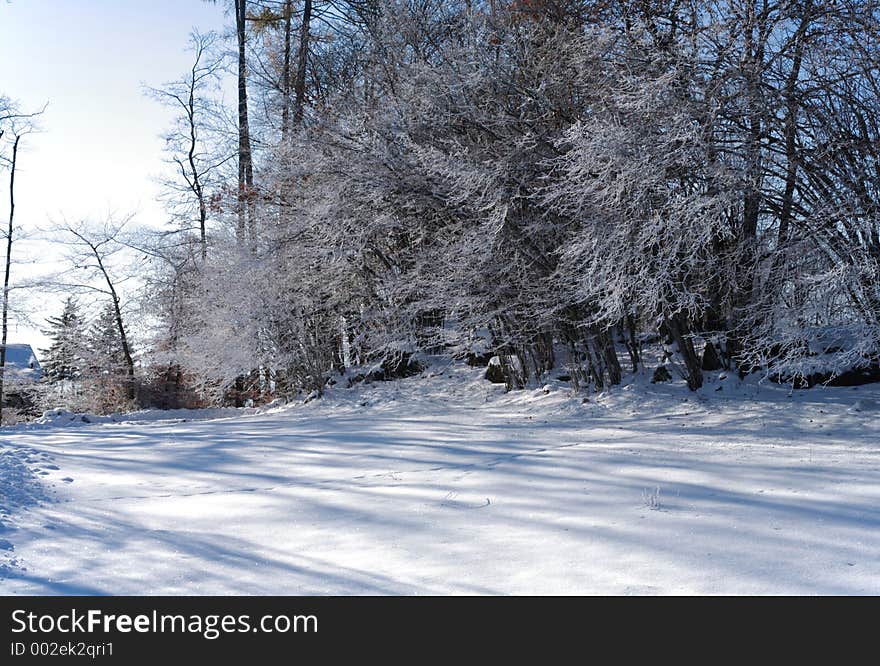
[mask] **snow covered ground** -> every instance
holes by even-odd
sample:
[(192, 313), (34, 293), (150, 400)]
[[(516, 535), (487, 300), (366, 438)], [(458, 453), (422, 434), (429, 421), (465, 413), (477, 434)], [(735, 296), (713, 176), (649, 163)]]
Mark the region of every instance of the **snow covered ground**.
[(509, 393), (480, 379), (481, 371), (452, 365), (427, 377), (332, 391), (325, 399), (298, 406), (250, 413), (174, 414), (148, 413), (101, 424), (46, 423), (0, 430), (0, 592), (7, 594), (837, 594), (880, 594), (880, 386), (797, 391), (714, 380), (696, 395), (677, 385), (649, 385), (643, 380), (600, 396), (572, 396), (562, 381), (539, 390)]

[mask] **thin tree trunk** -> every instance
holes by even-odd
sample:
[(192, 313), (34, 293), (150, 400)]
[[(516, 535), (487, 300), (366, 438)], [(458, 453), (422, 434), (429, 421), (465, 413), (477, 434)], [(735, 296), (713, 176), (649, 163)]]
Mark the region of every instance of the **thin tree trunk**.
[(799, 104), (796, 94), (796, 89), (801, 68), (806, 32), (811, 20), (812, 0), (806, 0), (803, 10), (803, 14), (795, 37), (794, 47), (795, 49), (789, 74), (787, 78), (784, 94), (786, 101), (786, 113), (784, 129), (785, 148), (787, 164), (785, 186), (778, 230), (778, 246), (781, 247), (787, 240), (792, 214), (794, 195), (797, 179), (798, 165), (796, 140), (797, 136), (797, 115)]
[(18, 144), (21, 138), (17, 135), (13, 144), (9, 191), (10, 209), (7, 233), (7, 241), (3, 295), (2, 318), (2, 340), (0, 340), (0, 423), (2, 423), (2, 408), (4, 393), (4, 385), (6, 361), (6, 355), (8, 327), (9, 285), (10, 279), (11, 259), (15, 202), (14, 197), (14, 184), (16, 168)]
[(638, 371), (640, 363), (640, 349), (636, 334), (636, 328), (635, 319), (632, 314), (628, 314), (621, 323), (621, 333), (628, 351), (633, 368), (632, 372), (635, 373)]
[(121, 311), (120, 300), (112, 280), (104, 264), (99, 251), (93, 250), (98, 267), (104, 278), (111, 296), (112, 304), (113, 302), (115, 320), (120, 337), (120, 340), (128, 377), (127, 393), (130, 400), (135, 397), (134, 390), (134, 365), (129, 342), (127, 338)]
[(130, 397), (133, 397), (134, 391), (133, 381), (134, 373), (134, 366), (129, 344), (125, 331), (124, 324), (119, 303), (119, 299), (114, 290), (113, 294), (114, 314), (115, 314), (116, 324), (120, 334), (121, 343), (127, 368), (127, 373), (129, 377), (129, 391)]
[[(285, 0), (283, 9), (284, 31), (284, 48), (281, 86), (282, 90), (282, 111), (281, 142), (283, 149), (287, 149), (290, 130), (291, 88), (291, 43), (292, 21), (292, 0)], [(278, 216), (279, 224), (284, 225), (286, 204), (284, 194), (284, 179), (279, 179), (277, 196), (278, 204)]]
[(200, 232), (200, 247), (202, 263), (206, 262), (207, 256), (206, 223), (207, 217), (207, 210), (200, 175), (195, 160), (195, 154), (197, 146), (195, 111), (195, 93), (196, 67), (194, 64), (190, 86), (187, 113), (190, 132), (190, 144), (188, 154), (188, 162), (192, 176), (192, 189), (198, 201)]
[(255, 243), (255, 228), (254, 211), (251, 202), (253, 194), (253, 172), (251, 146), (249, 132), (247, 89), (246, 46), (246, 22), (247, 0), (235, 0), (238, 47), (238, 119), (239, 123), (238, 208), (238, 221), (237, 234), (240, 242), (244, 242), (249, 231), (251, 235), (251, 244)]
[(295, 127), (299, 126), (302, 121), (304, 113), (306, 77), (308, 54), (310, 35), (310, 23), (312, 11), (312, 0), (305, 0), (303, 10), (301, 26), (296, 78), (294, 84), (294, 94), (295, 94), (293, 123)]
[(284, 7), (284, 50), (282, 76), (282, 92), (283, 96), (282, 105), (282, 141), (286, 143), (289, 131), (290, 120), (291, 64), (291, 32), (292, 10), (292, 0), (286, 0)]
[[(763, 167), (761, 145), (763, 129), (761, 83), (761, 70), (764, 59), (764, 43), (755, 1), (746, 2), (745, 32), (741, 66), (745, 80), (744, 98), (745, 108), (744, 123), (746, 127), (745, 146), (745, 179), (742, 208), (742, 216), (739, 231), (739, 251), (734, 273), (733, 295), (730, 312), (731, 320), (729, 328), (737, 329), (744, 316), (744, 312), (754, 298), (754, 259), (757, 248), (757, 234), (762, 202)], [(741, 329), (735, 335), (744, 335)]]

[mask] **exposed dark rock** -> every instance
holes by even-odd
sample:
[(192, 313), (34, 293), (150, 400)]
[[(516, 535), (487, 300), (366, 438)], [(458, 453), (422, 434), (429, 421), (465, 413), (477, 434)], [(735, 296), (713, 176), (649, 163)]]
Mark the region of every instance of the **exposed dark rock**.
[(405, 353), (398, 357), (384, 360), (379, 369), (366, 373), (360, 373), (348, 379), (348, 388), (358, 383), (369, 383), (404, 378), (419, 374), (424, 370), (424, 366), (415, 359), (412, 354)]
[(365, 382), (367, 377), (364, 373), (360, 373), (356, 375), (349, 378), (347, 383), (347, 387), (350, 388), (358, 383)]
[(372, 374), (383, 374), (383, 379), (376, 378), (376, 380), (387, 380), (410, 377), (419, 374), (424, 370), (424, 366), (415, 359), (411, 353), (404, 353), (400, 357), (393, 359), (387, 359), (382, 363), (381, 370)]
[(658, 366), (654, 372), (650, 383), (660, 383), (667, 382), (672, 380), (672, 376), (668, 369), (664, 366)]
[(770, 374), (769, 379), (776, 383), (790, 385), (796, 389), (810, 388), (820, 384), (839, 387), (846, 387), (859, 386), (872, 383), (880, 382), (880, 364), (874, 364), (864, 368), (852, 369), (834, 376), (829, 372), (818, 372), (802, 377), (794, 377), (790, 375)]
[(466, 354), (466, 364), (472, 367), (487, 367), (491, 359), (494, 355), (490, 353), (479, 354), (471, 353)]
[(829, 380), (827, 385), (834, 386), (858, 386), (873, 383), (880, 382), (880, 364), (875, 364), (865, 368), (849, 370)]
[(492, 383), (501, 384), (506, 384), (507, 382), (506, 376), (501, 362), (500, 357), (494, 356), (489, 363), (485, 374), (485, 378)]

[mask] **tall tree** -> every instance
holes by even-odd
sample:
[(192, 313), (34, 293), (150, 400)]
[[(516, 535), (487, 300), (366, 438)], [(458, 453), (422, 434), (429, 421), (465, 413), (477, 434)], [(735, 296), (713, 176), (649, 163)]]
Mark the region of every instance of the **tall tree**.
[(292, 0), (284, 0), (283, 13), (282, 17), (284, 28), (284, 40), (281, 81), (282, 95), (282, 141), (286, 144), (290, 126), (290, 104), (291, 82), (291, 45), (292, 15), (293, 9), (292, 4)]
[(86, 346), (88, 350), (88, 361), (91, 373), (97, 375), (117, 376), (126, 374), (128, 368), (127, 343), (124, 330), (119, 327), (118, 323), (117, 308), (112, 300), (108, 300), (88, 329), (86, 337)]
[[(10, 270), (12, 258), (15, 202), (14, 193), (15, 175), (17, 163), (17, 152), (21, 136), (15, 136), (12, 149), (9, 186), (9, 218), (6, 233), (6, 245), (5, 268), (3, 291), (2, 318), (2, 337), (0, 337), (0, 407), (2, 407), (6, 358), (6, 351), (8, 328)], [(0, 422), (2, 422), (2, 409), (0, 409)]]
[(76, 288), (102, 294), (108, 299), (107, 309), (111, 312), (116, 332), (119, 350), (127, 377), (126, 393), (130, 399), (134, 398), (135, 392), (134, 381), (135, 369), (131, 346), (124, 321), (121, 295), (119, 291), (120, 279), (113, 273), (112, 258), (128, 248), (123, 236), (130, 217), (119, 221), (109, 218), (103, 225), (96, 227), (83, 222), (77, 225), (66, 225), (62, 231), (68, 236), (69, 258), (74, 270), (83, 274), (86, 280), (72, 284), (61, 282), (68, 288)]
[(238, 224), (239, 241), (244, 242), (246, 235), (250, 234), (251, 245), (256, 242), (256, 222), (252, 200), (254, 195), (253, 166), (248, 108), (247, 63), (246, 53), (247, 35), (247, 0), (235, 0), (236, 29), (238, 52), (238, 66), (237, 70), (238, 88)]
[(207, 224), (210, 205), (208, 190), (217, 170), (233, 156), (212, 155), (205, 135), (210, 133), (212, 124), (220, 114), (215, 102), (210, 98), (210, 88), (217, 84), (221, 60), (210, 53), (217, 39), (213, 33), (204, 34), (194, 31), (190, 38), (190, 45), (194, 55), (192, 67), (184, 78), (164, 84), (161, 88), (147, 87), (146, 92), (161, 103), (174, 109), (178, 115), (171, 130), (165, 135), (166, 147), (170, 161), (175, 165), (178, 179), (163, 182), (170, 193), (168, 199), (174, 215), (183, 217), (180, 231), (189, 232), (191, 228), (191, 215), (195, 213), (198, 234), (199, 252), (203, 264), (206, 260), (208, 251)]
[(0, 423), (2, 423), (2, 407), (4, 387), (4, 376), (6, 364), (6, 350), (8, 334), (8, 319), (10, 304), (12, 254), (15, 229), (15, 179), (18, 166), (19, 150), (21, 138), (34, 129), (33, 119), (43, 112), (21, 113), (15, 104), (4, 96), (0, 96), (0, 142), (7, 134), (11, 136), (11, 156), (0, 155), (0, 161), (9, 167), (9, 186), (8, 193), (9, 209), (8, 222), (5, 232), (6, 245), (2, 305), (2, 331), (0, 331)]
[[(238, 167), (237, 218), (236, 232), (239, 244), (247, 243), (249, 233), (251, 245), (255, 243), (256, 223), (252, 202), (254, 194), (253, 167), (248, 104), (247, 32), (248, 10), (248, 0), (234, 0), (233, 7), (235, 18), (237, 53)], [(216, 5), (219, 0), (205, 0)]]
[(301, 124), (304, 113), (307, 68), (312, 12), (312, 0), (304, 0), (300, 29), (300, 38), (297, 57), (297, 67), (294, 85), (294, 105), (293, 124), (296, 128)]
[(78, 380), (82, 375), (84, 361), (83, 357), (86, 347), (84, 324), (81, 316), (78, 302), (72, 295), (65, 300), (61, 315), (47, 319), (47, 328), (42, 332), (51, 340), (51, 344), (43, 353), (42, 365), (46, 378), (51, 383)]

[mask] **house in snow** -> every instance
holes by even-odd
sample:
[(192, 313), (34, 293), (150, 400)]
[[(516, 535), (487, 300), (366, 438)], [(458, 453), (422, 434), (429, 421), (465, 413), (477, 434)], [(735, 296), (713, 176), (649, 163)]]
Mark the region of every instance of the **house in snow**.
[(23, 379), (27, 379), (38, 380), (42, 375), (42, 371), (38, 360), (30, 344), (22, 343), (6, 344), (6, 351), (5, 366), (7, 374), (12, 374)]

